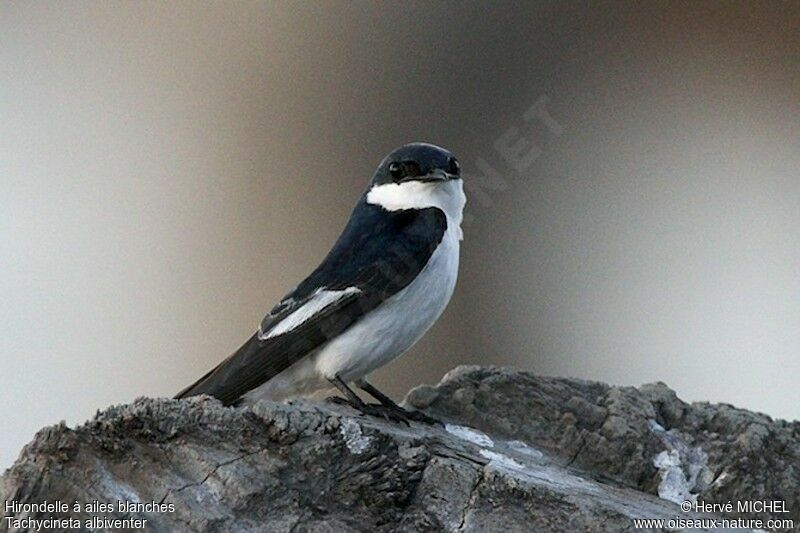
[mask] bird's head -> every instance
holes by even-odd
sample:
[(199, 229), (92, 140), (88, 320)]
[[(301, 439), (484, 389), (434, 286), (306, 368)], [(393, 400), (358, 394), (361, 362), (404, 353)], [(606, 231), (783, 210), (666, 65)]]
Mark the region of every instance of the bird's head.
[(460, 166), (456, 158), (447, 150), (429, 143), (414, 142), (393, 150), (379, 165), (372, 179), (366, 198), (368, 203), (380, 205), (390, 211), (406, 209), (420, 209), (430, 207), (437, 207), (443, 210), (447, 216), (460, 222), (465, 201)]
[(441, 183), (449, 180), (460, 179), (460, 166), (457, 160), (449, 151), (428, 143), (415, 142), (405, 145), (394, 150), (381, 162), (372, 179), (372, 185), (399, 184), (415, 181), (426, 183)]

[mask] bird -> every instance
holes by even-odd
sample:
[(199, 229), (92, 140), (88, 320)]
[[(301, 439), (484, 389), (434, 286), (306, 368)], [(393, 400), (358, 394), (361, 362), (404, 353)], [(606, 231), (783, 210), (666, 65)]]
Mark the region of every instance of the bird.
[[(382, 416), (390, 420), (436, 422), (423, 413), (402, 408), (368, 381), (367, 375), (409, 350), (435, 323), (449, 303), (457, 281), (465, 195), (460, 164), (450, 151), (430, 143), (414, 142), (395, 149), (382, 160), (356, 204), (343, 231), (319, 266), (268, 312), (250, 338), (234, 353), (174, 397), (181, 398), (204, 394), (215, 397), (225, 405), (250, 405), (262, 399), (278, 401), (336, 387), (343, 395), (332, 401), (347, 404), (366, 415)], [(352, 383), (379, 402), (367, 404), (351, 387)]]

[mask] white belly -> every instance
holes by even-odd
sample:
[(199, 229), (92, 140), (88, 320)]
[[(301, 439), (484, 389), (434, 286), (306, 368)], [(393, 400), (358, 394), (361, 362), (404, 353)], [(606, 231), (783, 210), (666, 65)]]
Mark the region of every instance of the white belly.
[(413, 282), (366, 315), (343, 333), (317, 350), (245, 396), (245, 401), (253, 401), (260, 398), (281, 399), (291, 396), (308, 394), (320, 389), (330, 387), (329, 379), (338, 375), (347, 383), (363, 377), (402, 354), (415, 344), (437, 320), (450, 300), (455, 286), (458, 272), (460, 227), (449, 224), (441, 242), (423, 269)]

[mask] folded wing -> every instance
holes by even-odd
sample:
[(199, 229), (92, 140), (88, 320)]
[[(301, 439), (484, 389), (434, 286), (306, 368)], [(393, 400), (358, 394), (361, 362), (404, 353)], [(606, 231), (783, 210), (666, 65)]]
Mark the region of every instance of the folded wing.
[(446, 217), (440, 209), (432, 208), (388, 213), (377, 206), (365, 204), (357, 208), (344, 232), (320, 266), (266, 315), (257, 331), (239, 349), (195, 383), (177, 394), (177, 398), (207, 393), (227, 404), (233, 404), (244, 394), (267, 381), (344, 331), (360, 318), (409, 284), (425, 266), (446, 231)]

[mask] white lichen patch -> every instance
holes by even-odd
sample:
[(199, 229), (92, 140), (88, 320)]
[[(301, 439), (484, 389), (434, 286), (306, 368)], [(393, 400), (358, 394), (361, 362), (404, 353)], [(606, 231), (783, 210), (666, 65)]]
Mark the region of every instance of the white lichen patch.
[(530, 457), (537, 460), (543, 458), (543, 454), (542, 452), (531, 447), (527, 443), (518, 440), (514, 440), (507, 443), (508, 447), (515, 451), (519, 453)]
[(654, 456), (653, 465), (659, 470), (660, 482), (658, 488), (658, 495), (663, 499), (677, 503), (685, 501), (696, 501), (698, 494), (704, 490), (713, 478), (713, 474), (707, 465), (708, 455), (699, 447), (690, 446), (679, 432), (674, 430), (667, 430), (655, 421), (651, 419), (650, 428), (661, 440), (667, 448)]
[(494, 441), (487, 435), (477, 430), (468, 427), (452, 424), (446, 424), (445, 428), (447, 432), (462, 440), (464, 440), (483, 447), (494, 447)]
[(503, 454), (482, 448), (479, 453), (484, 457), (490, 460), (490, 465), (507, 470), (524, 470), (525, 466), (517, 461)]
[(676, 503), (680, 503), (684, 501), (695, 501), (698, 496), (691, 493), (689, 483), (681, 468), (681, 464), (680, 457), (677, 451), (673, 450), (669, 451), (665, 450), (655, 456), (653, 463), (658, 470), (661, 480), (658, 487), (658, 494), (660, 498)]
[(487, 467), (518, 482), (529, 483), (539, 486), (545, 486), (551, 489), (561, 491), (579, 491), (583, 494), (599, 493), (600, 489), (598, 484), (581, 478), (567, 472), (563, 468), (550, 464), (538, 464), (534, 462), (529, 463), (522, 457), (515, 458), (493, 450), (483, 449), (479, 451), (480, 455), (489, 460)]
[(361, 454), (368, 448), (371, 441), (370, 437), (363, 435), (359, 424), (350, 419), (342, 419), (339, 430), (349, 451), (354, 454)]

